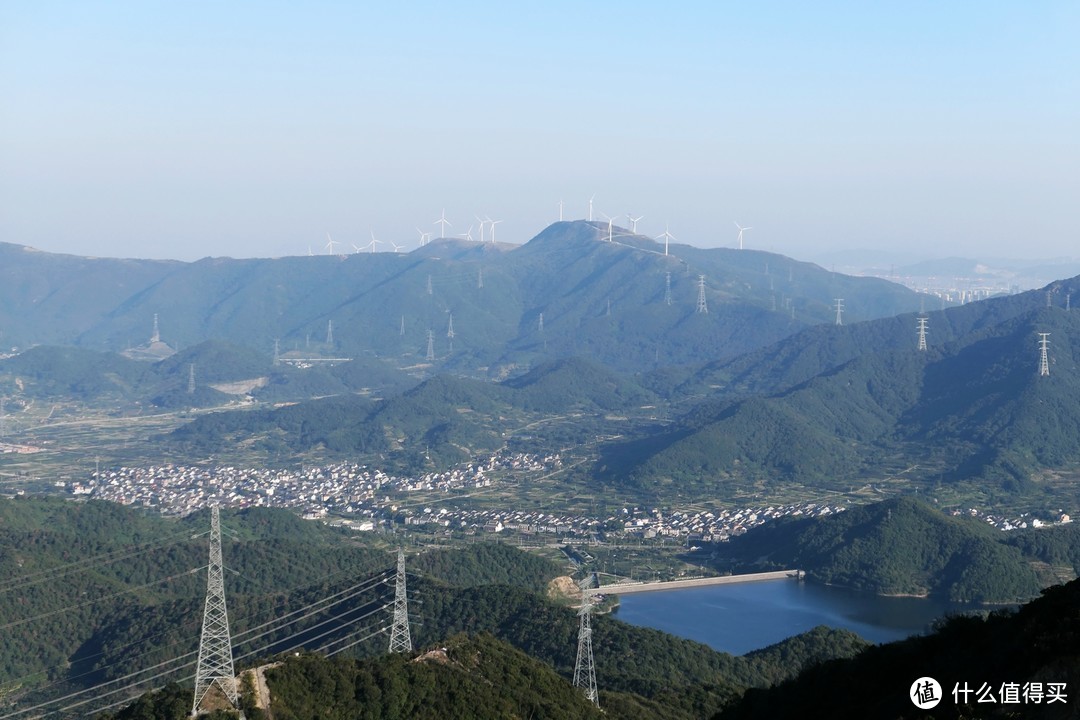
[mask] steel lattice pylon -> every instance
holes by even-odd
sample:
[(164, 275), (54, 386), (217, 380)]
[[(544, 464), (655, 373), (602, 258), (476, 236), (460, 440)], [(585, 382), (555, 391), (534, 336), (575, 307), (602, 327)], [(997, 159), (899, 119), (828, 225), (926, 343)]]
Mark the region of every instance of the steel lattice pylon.
[(586, 592), (583, 592), (583, 603), (579, 611), (580, 624), (579, 629), (579, 638), (573, 685), (581, 689), (588, 700), (598, 707), (599, 705), (591, 638), (592, 634), (591, 626), (592, 596)]
[(403, 550), (398, 550), (396, 584), (392, 626), (389, 644), (389, 652), (412, 652), (412, 646), (409, 626), (407, 600), (405, 564), (405, 555)]
[(233, 706), (237, 707), (238, 698), (234, 672), (231, 642), (224, 589), (220, 531), (219, 509), (215, 505), (211, 511), (210, 556), (207, 591), (197, 666), (194, 698), (191, 717), (198, 715), (200, 706), (209, 691), (216, 685)]

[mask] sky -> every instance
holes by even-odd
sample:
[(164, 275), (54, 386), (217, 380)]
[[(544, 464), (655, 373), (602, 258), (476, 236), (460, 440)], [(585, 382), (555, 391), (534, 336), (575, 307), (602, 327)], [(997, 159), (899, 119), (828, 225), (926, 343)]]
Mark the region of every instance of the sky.
[(667, 228), (679, 241), (702, 247), (737, 246), (736, 221), (746, 227), (745, 245), (809, 259), (824, 251), (853, 248), (892, 250), (927, 257), (1045, 257), (1080, 256), (1080, 6), (1075, 0), (1018, 2), (639, 2), (452, 3), (260, 2), (72, 2), (0, 0), (0, 241), (83, 255), (192, 259), (208, 256), (261, 257), (325, 252), (328, 233), (348, 252), (376, 238), (412, 249), (445, 210), (450, 235), (478, 231), (477, 216), (498, 219), (497, 240), (522, 244), (558, 218), (584, 219), (592, 196), (595, 218), (641, 216), (638, 231), (655, 237)]

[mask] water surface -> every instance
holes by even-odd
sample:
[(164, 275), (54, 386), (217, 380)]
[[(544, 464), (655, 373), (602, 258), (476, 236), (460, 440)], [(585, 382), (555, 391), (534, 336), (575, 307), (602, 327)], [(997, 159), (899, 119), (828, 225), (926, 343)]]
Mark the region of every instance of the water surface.
[(738, 655), (767, 646), (820, 625), (848, 629), (875, 643), (890, 642), (926, 631), (934, 621), (950, 613), (964, 612), (981, 607), (926, 598), (886, 597), (787, 579), (732, 584), (622, 595), (615, 617), (629, 623), (653, 628), (707, 644), (715, 649)]

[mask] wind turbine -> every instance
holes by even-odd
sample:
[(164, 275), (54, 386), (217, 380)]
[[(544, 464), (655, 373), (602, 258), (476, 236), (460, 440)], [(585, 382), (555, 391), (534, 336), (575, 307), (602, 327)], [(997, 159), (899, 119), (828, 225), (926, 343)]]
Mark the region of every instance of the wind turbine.
[(376, 239), (373, 231), (370, 231), (372, 240), (369, 245), (371, 249), (370, 251), (373, 255), (375, 251), (375, 244), (384, 244), (383, 242)]
[(738, 235), (739, 249), (742, 250), (743, 248), (743, 233), (747, 230), (752, 229), (752, 227), (741, 227), (738, 223), (733, 221), (735, 226), (738, 228)]
[(613, 218), (606, 215), (605, 213), (601, 212), (601, 214), (608, 222), (608, 242), (612, 242), (613, 236), (612, 232), (613, 222)]
[(470, 225), (468, 231), (465, 233), (460, 234), (457, 236), (469, 241), (473, 240), (471, 233), (473, 226), (474, 225)]
[(667, 256), (668, 254), (668, 248), (669, 240), (673, 240), (677, 239), (668, 230), (667, 224), (665, 224), (665, 232), (657, 237), (656, 239), (664, 239), (664, 248), (665, 246), (664, 255)]
[(355, 253), (353, 254), (359, 254), (362, 249), (367, 246), (359, 246), (355, 244), (351, 244), (354, 248)]
[(495, 236), (495, 225), (496, 225), (504, 221), (500, 220), (493, 220), (487, 217), (487, 221), (490, 225), (491, 229), (491, 243), (496, 243)]
[(443, 209), (442, 214), (439, 220), (436, 221), (432, 224), (442, 225), (440, 238), (445, 238), (445, 232), (446, 226), (453, 226), (445, 217), (445, 209)]
[(632, 217), (632, 216), (629, 212), (626, 217), (631, 224), (631, 231), (636, 234), (636, 225), (640, 220), (644, 218), (644, 216), (640, 216), (636, 218)]
[(420, 247), (424, 247), (429, 239), (430, 239), (431, 233), (426, 233), (422, 231), (418, 228), (416, 228), (420, 236)]
[(590, 198), (588, 204), (588, 221), (592, 222), (593, 218), (593, 201), (595, 197), (594, 193)]
[(329, 255), (333, 255), (333, 245), (338, 244), (342, 244), (335, 241), (333, 241), (331, 237), (329, 232), (327, 233), (328, 241), (326, 247)]
[(482, 243), (484, 242), (484, 227), (487, 221), (482, 219), (479, 216), (475, 215), (474, 216), (479, 223), (480, 231), (480, 238), (479, 242)]
[(401, 249), (405, 247), (405, 245), (399, 245), (392, 241), (390, 241), (390, 243), (393, 247), (394, 248), (394, 252), (396, 253), (400, 252)]
[(562, 222), (564, 218), (563, 215), (563, 201), (561, 198), (558, 203), (559, 211), (559, 221)]

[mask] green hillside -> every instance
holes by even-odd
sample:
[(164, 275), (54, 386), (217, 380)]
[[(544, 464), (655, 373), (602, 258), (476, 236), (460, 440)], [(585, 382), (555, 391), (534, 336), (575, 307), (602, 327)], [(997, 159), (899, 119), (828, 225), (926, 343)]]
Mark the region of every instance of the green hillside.
[[(1080, 461), (1080, 384), (1075, 347), (1080, 346), (1080, 316), (1058, 309), (1041, 308), (1017, 315), (921, 353), (912, 348), (884, 353), (864, 352), (784, 391), (741, 399), (715, 399), (702, 402), (663, 434), (627, 440), (606, 450), (600, 464), (605, 477), (646, 489), (671, 481), (688, 491), (700, 493), (729, 485), (748, 487), (756, 483), (798, 482), (841, 488), (908, 467), (907, 479), (954, 481), (985, 477), (1004, 490), (1026, 490), (1049, 469), (1068, 469)], [(1049, 332), (1052, 340), (1050, 377), (1038, 377), (1038, 332)]]
[(880, 594), (915, 595), (934, 595), (958, 601), (1000, 603), (1021, 601), (1036, 595), (1043, 585), (1030, 563), (1032, 556), (1022, 554), (1023, 543), (1008, 543), (1006, 535), (975, 518), (951, 517), (919, 501), (905, 498), (856, 507), (835, 515), (818, 518), (785, 518), (753, 529), (726, 542), (714, 545), (717, 565), (746, 572), (752, 567), (800, 568), (813, 581), (850, 587)]
[(654, 396), (629, 379), (587, 360), (568, 359), (539, 366), (529, 373), (501, 384), (439, 374), (400, 394), (375, 402), (366, 397), (347, 395), (305, 402), (283, 408), (216, 413), (200, 417), (172, 433), (169, 440), (190, 453), (210, 453), (241, 442), (253, 442), (260, 450), (272, 453), (297, 453), (317, 449), (336, 455), (379, 454), (386, 460), (413, 469), (448, 465), (499, 449), (506, 444), (507, 416), (514, 416), (519, 426), (553, 413), (599, 414), (636, 408), (643, 402), (656, 401)]
[[(0, 646), (0, 702), (26, 707), (162, 664), (160, 685), (181, 675), (166, 672), (196, 648), (205, 590), (206, 511), (177, 522), (108, 503), (20, 499), (0, 501), (0, 617), (6, 641)], [(331, 647), (356, 629), (348, 621), (381, 624), (392, 587), (379, 582), (392, 566), (392, 558), (378, 536), (357, 538), (279, 510), (222, 512), (223, 546), (231, 629), (239, 667), (250, 666), (299, 645)], [(566, 679), (572, 672), (578, 620), (574, 609), (552, 603), (528, 588), (541, 589), (559, 570), (557, 566), (507, 546), (478, 545), (411, 556), (414, 640), (422, 648), (443, 647), (456, 633), (491, 634)], [(739, 659), (701, 645), (603, 616), (596, 618), (594, 644), (605, 690), (627, 694), (615, 704), (663, 708), (662, 717), (699, 717), (715, 711), (742, 686), (767, 684), (793, 675), (799, 668), (827, 657), (849, 656), (863, 645), (849, 633), (818, 630)], [(385, 636), (376, 636), (349, 651), (359, 657), (385, 653)], [(308, 610), (337, 596), (329, 629), (325, 627), (326, 612)], [(289, 625), (270, 621), (293, 617)], [(357, 582), (368, 589), (357, 595)]]

